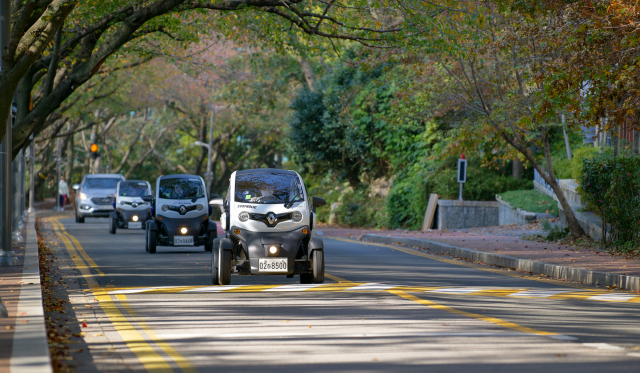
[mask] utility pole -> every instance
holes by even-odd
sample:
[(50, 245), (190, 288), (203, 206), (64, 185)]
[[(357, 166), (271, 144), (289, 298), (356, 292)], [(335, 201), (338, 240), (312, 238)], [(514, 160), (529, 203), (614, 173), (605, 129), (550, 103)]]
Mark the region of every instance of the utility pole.
[[(11, 203), (12, 155), (12, 130), (11, 115), (5, 118), (0, 118), (0, 121), (6, 121), (6, 132), (3, 140), (0, 146), (0, 266), (16, 266), (20, 264), (18, 259), (12, 249), (11, 237), (12, 219)], [(9, 42), (11, 29), (10, 25), (11, 11), (11, 1), (2, 1), (0, 4), (0, 56)]]
[(29, 178), (30, 182), (29, 186), (30, 190), (29, 191), (29, 205), (28, 212), (30, 213), (35, 212), (34, 205), (35, 195), (34, 197), (35, 189), (35, 177), (34, 173), (35, 153), (35, 148), (34, 139), (32, 139), (31, 143), (28, 149), (29, 149)]
[(207, 168), (206, 181), (207, 183), (207, 197), (211, 192), (212, 184), (213, 180), (212, 161), (213, 137), (214, 113), (215, 107), (213, 104), (211, 108), (210, 118), (210, 122), (209, 137), (208, 145)]
[(57, 137), (56, 149), (56, 180), (55, 184), (56, 194), (56, 198), (54, 210), (58, 211), (60, 208), (59, 202), (60, 198), (59, 190), (59, 186), (61, 170), (61, 137)]

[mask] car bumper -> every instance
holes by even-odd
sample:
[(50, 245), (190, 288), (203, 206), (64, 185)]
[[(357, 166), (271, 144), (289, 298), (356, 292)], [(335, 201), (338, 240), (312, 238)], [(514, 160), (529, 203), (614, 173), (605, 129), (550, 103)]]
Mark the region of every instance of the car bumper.
[(79, 200), (77, 208), (78, 215), (82, 217), (109, 217), (109, 213), (114, 210), (111, 204), (108, 205), (96, 204), (89, 200)]
[[(303, 226), (288, 232), (251, 232), (238, 227), (232, 226), (229, 231), (231, 238), (238, 241), (247, 252), (249, 258), (250, 271), (252, 275), (276, 274), (280, 275), (286, 273), (270, 273), (260, 272), (259, 267), (259, 259), (264, 258), (287, 258), (287, 275), (304, 273), (308, 272), (308, 255), (305, 251), (305, 245), (310, 238), (310, 231), (308, 226)], [(275, 254), (271, 254), (268, 249), (272, 246), (276, 246), (278, 250)], [(306, 229), (307, 233), (302, 232)]]
[[(169, 217), (158, 215), (155, 221), (158, 227), (158, 239), (157, 244), (160, 246), (174, 246), (174, 237), (193, 236), (194, 246), (201, 246), (205, 244), (209, 238), (208, 235), (208, 228), (209, 220), (205, 212), (201, 215), (187, 218), (167, 218)], [(183, 234), (179, 231), (183, 228), (187, 229), (187, 234)]]
[[(119, 208), (117, 212), (119, 219), (118, 223), (120, 228), (124, 229), (128, 229), (128, 223), (141, 223), (141, 229), (145, 229), (145, 222), (151, 218), (150, 212), (148, 207), (145, 208), (131, 209), (124, 210), (126, 209)], [(133, 220), (133, 216), (137, 216), (137, 220)]]

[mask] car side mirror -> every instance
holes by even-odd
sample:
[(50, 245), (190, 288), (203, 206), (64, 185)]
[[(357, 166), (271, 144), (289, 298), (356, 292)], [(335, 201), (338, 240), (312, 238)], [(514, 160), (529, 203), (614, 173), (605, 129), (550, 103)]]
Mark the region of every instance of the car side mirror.
[(142, 196), (142, 200), (146, 202), (150, 202), (149, 203), (153, 202), (153, 196), (151, 195), (144, 195), (146, 196)]
[(209, 201), (209, 205), (214, 206), (216, 206), (221, 207), (223, 204), (224, 203), (222, 198), (218, 197), (219, 198), (214, 198)]
[(72, 189), (77, 191), (78, 190), (80, 189), (80, 184), (74, 184), (72, 187)]
[(313, 207), (312, 212), (313, 210), (314, 214), (317, 207), (321, 207), (326, 205), (326, 200), (322, 198), (318, 197), (312, 197), (312, 203)]

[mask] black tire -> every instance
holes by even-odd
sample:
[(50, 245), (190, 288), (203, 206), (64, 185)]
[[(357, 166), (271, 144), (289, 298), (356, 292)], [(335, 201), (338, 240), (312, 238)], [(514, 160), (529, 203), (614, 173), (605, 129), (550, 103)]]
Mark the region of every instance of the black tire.
[(212, 241), (211, 236), (208, 236), (204, 246), (204, 250), (207, 252), (212, 252), (213, 248), (215, 247), (214, 243), (215, 239), (213, 240)]
[(109, 233), (112, 234), (116, 234), (117, 227), (117, 223), (116, 219), (112, 218), (110, 218), (109, 221)]
[(156, 253), (157, 241), (157, 236), (156, 232), (150, 229), (147, 232), (148, 239), (147, 250), (150, 254), (152, 254)]
[(213, 249), (211, 257), (211, 270), (212, 284), (215, 285), (220, 285), (218, 277), (218, 266), (219, 268), (218, 259), (219, 244), (220, 238), (215, 238), (213, 244)]
[(312, 276), (313, 283), (324, 283), (324, 256), (322, 250), (316, 250), (312, 252), (313, 262), (313, 272)]
[(149, 230), (145, 227), (146, 230), (145, 235), (145, 251), (148, 252), (149, 238)]
[(230, 284), (231, 276), (231, 253), (229, 250), (225, 250), (219, 249), (219, 256), (218, 281), (220, 285), (226, 285)]
[(77, 209), (75, 209), (75, 217), (76, 223), (83, 223), (85, 222), (84, 217), (80, 216), (79, 215)]
[(300, 275), (300, 283), (303, 284), (311, 284), (313, 280), (313, 275), (310, 273), (304, 273)]

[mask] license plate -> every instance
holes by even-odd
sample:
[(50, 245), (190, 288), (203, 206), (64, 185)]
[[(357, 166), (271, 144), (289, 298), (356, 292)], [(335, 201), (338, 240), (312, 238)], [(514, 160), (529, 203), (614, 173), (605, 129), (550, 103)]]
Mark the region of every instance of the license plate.
[(194, 244), (194, 240), (193, 236), (175, 236), (174, 239), (174, 246), (193, 246)]
[(140, 222), (129, 222), (128, 224), (128, 228), (131, 229), (141, 229), (142, 227), (142, 223)]
[(288, 272), (287, 263), (287, 258), (260, 258), (259, 261), (259, 272)]

